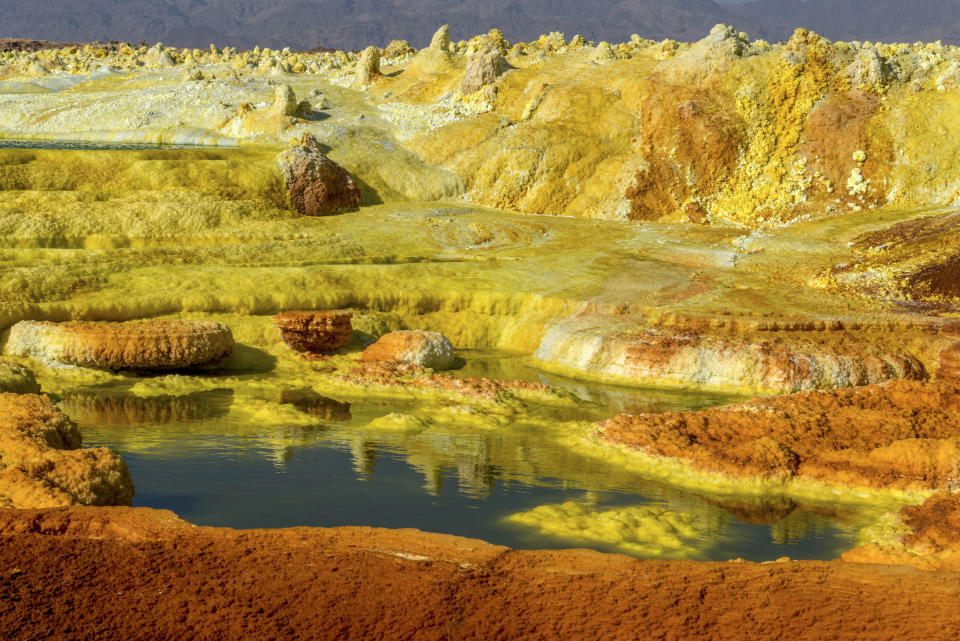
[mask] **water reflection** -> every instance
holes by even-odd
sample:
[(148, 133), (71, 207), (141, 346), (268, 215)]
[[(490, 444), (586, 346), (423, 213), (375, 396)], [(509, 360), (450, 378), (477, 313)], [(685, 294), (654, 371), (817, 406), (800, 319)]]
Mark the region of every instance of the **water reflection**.
[(321, 395), (310, 389), (300, 389), (296, 390), (282, 390), (277, 397), (277, 402), (292, 405), (301, 411), (319, 418), (324, 421), (337, 422), (349, 421), (351, 418), (350, 403), (338, 401)]
[(142, 397), (123, 392), (108, 391), (77, 392), (66, 395), (59, 403), (62, 410), (78, 423), (123, 426), (133, 426), (196, 422), (219, 418), (228, 413), (233, 397), (232, 389), (220, 389), (177, 396), (171, 395)]

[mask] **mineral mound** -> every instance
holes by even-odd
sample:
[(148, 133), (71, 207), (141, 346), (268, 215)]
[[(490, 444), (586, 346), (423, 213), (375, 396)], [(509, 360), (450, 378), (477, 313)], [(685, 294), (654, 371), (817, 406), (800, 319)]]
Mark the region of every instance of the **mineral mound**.
[(756, 391), (797, 392), (805, 389), (867, 385), (894, 379), (923, 380), (927, 374), (924, 364), (895, 340), (852, 336), (848, 331), (818, 328), (815, 323), (804, 323), (795, 330), (759, 327), (755, 330), (723, 331), (712, 328), (709, 322), (681, 324), (674, 326), (637, 329), (621, 324), (611, 330), (609, 319), (585, 317), (562, 320), (547, 331), (535, 356), (540, 360), (578, 370), (655, 383), (670, 382)]
[(218, 322), (162, 319), (116, 323), (108, 322), (77, 322), (57, 323), (30, 321), (22, 321), (11, 328), (6, 350), (10, 354), (34, 358), (47, 363), (118, 369), (178, 369), (215, 362), (227, 356), (232, 352), (234, 341), (230, 329)]
[(603, 439), (652, 455), (680, 459), (703, 471), (729, 475), (784, 479), (799, 476), (833, 483), (906, 490), (952, 489), (960, 485), (960, 389), (950, 384), (897, 381), (851, 389), (814, 391), (769, 398), (761, 398), (722, 408), (659, 414), (621, 415), (598, 424)]
[(320, 144), (312, 134), (304, 134), (298, 144), (282, 152), (278, 157), (278, 161), (284, 174), (290, 198), (296, 211), (303, 216), (323, 216), (333, 214), (343, 209), (358, 207), (362, 200), (361, 192), (352, 177), (341, 167), (328, 158), (321, 150)]
[(454, 348), (448, 339), (440, 333), (420, 330), (398, 330), (384, 335), (363, 352), (362, 359), (367, 362), (386, 361), (396, 361), (413, 364), (437, 370), (451, 369), (455, 360)]
[(76, 505), (130, 505), (134, 488), (125, 462), (108, 448), (81, 449), (81, 436), (76, 427), (46, 396), (31, 394), (22, 395), (5, 393), (0, 395), (0, 507), (37, 508)]
[(276, 315), (273, 320), (279, 331), (282, 342), (290, 348), (300, 352), (318, 353), (331, 352), (348, 344), (352, 334), (352, 313), (347, 311), (288, 311)]

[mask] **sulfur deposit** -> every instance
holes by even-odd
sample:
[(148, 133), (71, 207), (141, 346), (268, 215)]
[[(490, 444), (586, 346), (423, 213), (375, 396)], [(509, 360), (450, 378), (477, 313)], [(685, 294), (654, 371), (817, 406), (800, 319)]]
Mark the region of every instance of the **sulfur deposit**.
[(126, 465), (120, 457), (106, 448), (81, 449), (81, 437), (74, 423), (61, 413), (49, 398), (41, 395), (0, 393), (0, 502), (0, 506), (24, 509), (76, 505), (130, 505), (134, 490)]
[(440, 333), (420, 330), (398, 330), (384, 335), (364, 351), (362, 358), (365, 362), (393, 361), (412, 364), (436, 370), (450, 369), (454, 365), (455, 353), (450, 341)]
[(139, 322), (117, 323), (74, 322), (58, 323), (23, 321), (12, 327), (5, 347), (8, 354), (33, 358), (48, 364), (60, 364), (117, 369), (179, 369), (216, 362), (229, 355), (233, 348), (233, 338), (229, 329), (218, 323), (189, 321), (156, 320)]
[(316, 353), (329, 352), (345, 346), (350, 340), (352, 334), (351, 313), (346, 311), (289, 311), (274, 316), (274, 323), (278, 329), (282, 342), (295, 351)]

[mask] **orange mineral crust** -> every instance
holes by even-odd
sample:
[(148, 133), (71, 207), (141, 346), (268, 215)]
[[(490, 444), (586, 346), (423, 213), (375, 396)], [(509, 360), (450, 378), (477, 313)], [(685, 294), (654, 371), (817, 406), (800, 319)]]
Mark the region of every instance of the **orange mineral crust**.
[(953, 488), (960, 480), (960, 389), (951, 384), (898, 381), (857, 388), (806, 392), (776, 397), (758, 398), (733, 406), (685, 412), (617, 416), (599, 424), (603, 439), (652, 455), (682, 459), (698, 469), (727, 475), (772, 478), (804, 477), (835, 483), (904, 490)]
[(738, 640), (794, 639), (951, 640), (960, 635), (960, 574), (842, 562), (712, 563), (645, 561), (587, 551), (515, 551), (474, 540), (415, 531), (365, 528), (247, 530), (194, 527), (167, 511), (121, 508), (71, 508), (39, 511), (0, 510), (0, 634), (9, 639), (146, 639), (179, 638), (208, 639), (437, 640), (578, 639), (631, 640), (639, 638)]

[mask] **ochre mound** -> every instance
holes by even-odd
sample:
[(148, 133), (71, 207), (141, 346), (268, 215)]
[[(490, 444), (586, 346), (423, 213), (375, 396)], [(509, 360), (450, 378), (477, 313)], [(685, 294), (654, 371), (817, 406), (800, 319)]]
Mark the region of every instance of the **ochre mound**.
[(127, 508), (67, 509), (37, 511), (0, 510), (0, 637), (18, 639), (141, 639), (192, 638), (212, 639), (417, 640), (601, 639), (609, 641), (655, 638), (683, 640), (900, 640), (953, 641), (960, 626), (960, 575), (841, 562), (717, 563), (645, 561), (587, 551), (515, 551), (474, 540), (407, 530), (361, 528), (261, 530), (236, 530), (189, 526), (170, 512)]
[(22, 321), (11, 328), (6, 350), (13, 355), (32, 357), (45, 362), (117, 369), (176, 369), (215, 362), (231, 354), (234, 342), (230, 329), (217, 322), (161, 319), (118, 323), (104, 322), (77, 322), (59, 323)]
[(76, 504), (93, 505), (130, 505), (134, 490), (126, 464), (120, 457), (107, 448), (81, 449), (81, 437), (75, 425), (45, 396), (30, 394), (0, 394), (0, 506), (19, 508), (59, 507)]
[(685, 412), (617, 416), (599, 424), (602, 439), (653, 455), (682, 459), (701, 470), (722, 474), (776, 478), (800, 476), (836, 483), (895, 489), (934, 489), (955, 487), (960, 481), (960, 389), (950, 384), (898, 381), (852, 389), (804, 392), (792, 395), (757, 399), (727, 407)]
[(347, 311), (288, 311), (274, 316), (274, 323), (279, 331), (281, 339), (285, 345), (299, 352), (320, 353), (333, 351), (348, 344), (352, 336), (351, 313)]
[(843, 559), (847, 561), (908, 565), (924, 569), (960, 571), (960, 494), (940, 492), (927, 499), (922, 505), (904, 507), (900, 513), (901, 522), (910, 530), (899, 542), (883, 545), (874, 543), (858, 548), (844, 554)]

